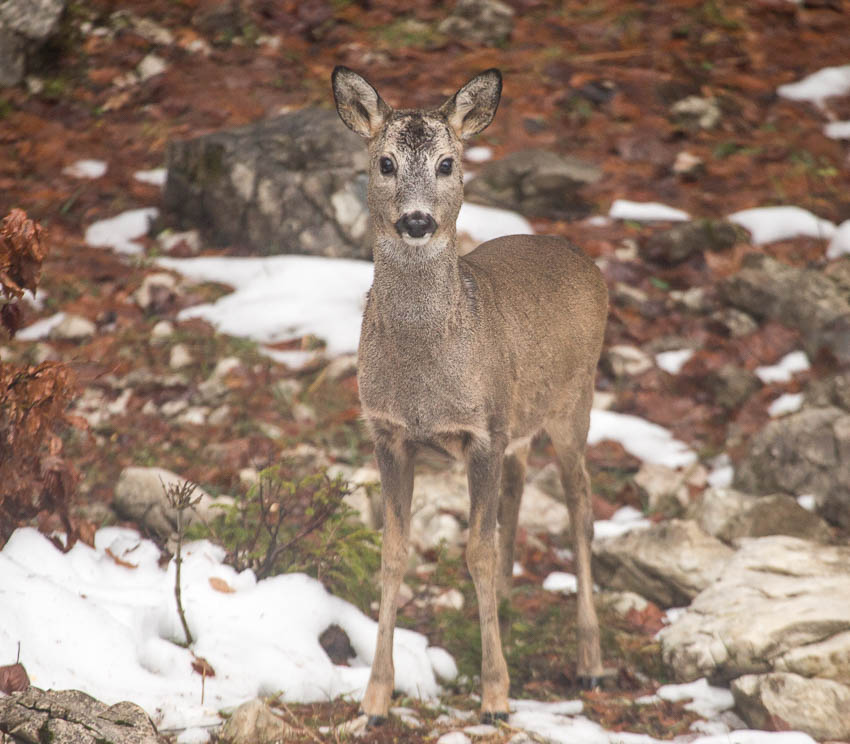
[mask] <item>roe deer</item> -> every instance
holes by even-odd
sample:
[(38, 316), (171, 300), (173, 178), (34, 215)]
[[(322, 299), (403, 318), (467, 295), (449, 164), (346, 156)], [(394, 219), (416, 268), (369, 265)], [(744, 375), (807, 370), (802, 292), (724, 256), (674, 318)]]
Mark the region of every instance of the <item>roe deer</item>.
[(466, 557), (478, 598), (482, 644), (482, 717), (487, 720), (507, 718), (509, 677), (502, 650), (497, 610), (499, 592), (506, 593), (511, 583), (515, 534), (529, 443), (540, 430), (547, 431), (556, 453), (569, 512), (578, 579), (578, 673), (581, 683), (593, 685), (602, 672), (598, 624), (592, 597), (590, 541), (593, 529), (584, 456), (595, 377), (607, 315), (607, 287), (595, 263), (564, 239), (548, 236), (507, 236), (488, 241), (466, 256), (457, 257), (456, 221), (463, 197), (462, 140), (485, 129), (494, 117), (501, 95), (501, 73), (493, 68), (476, 76), (435, 110), (393, 110), (366, 79), (341, 65), (333, 71), (332, 84), (338, 113), (347, 126), (368, 140), (369, 166), (368, 204), (374, 245), (374, 281), (365, 307), (358, 356), (358, 380), (363, 413), (371, 427), (380, 473), (384, 515), (379, 622), (376, 651), (362, 708), (374, 724), (387, 715), (394, 683), (392, 651), (398, 592), (407, 561), (415, 453), (425, 447), (466, 459), (470, 502), (469, 535)]

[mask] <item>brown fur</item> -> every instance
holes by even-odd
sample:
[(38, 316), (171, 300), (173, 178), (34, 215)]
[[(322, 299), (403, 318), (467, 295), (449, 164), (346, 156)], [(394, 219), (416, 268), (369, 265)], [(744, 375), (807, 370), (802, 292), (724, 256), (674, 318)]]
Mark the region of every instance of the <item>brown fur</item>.
[[(499, 72), (490, 70), (473, 79), (439, 109), (428, 112), (393, 111), (364, 79), (346, 68), (336, 68), (332, 82), (341, 118), (369, 140), (371, 167), (368, 200), (374, 237), (375, 277), (364, 314), (357, 372), (363, 411), (374, 434), (384, 502), (382, 589), (377, 651), (362, 709), (371, 715), (386, 716), (393, 687), (392, 644), (398, 589), (407, 561), (414, 458), (426, 446), (466, 458), (470, 497), (470, 530), (466, 558), (478, 594), (482, 639), (482, 710), (486, 713), (507, 713), (509, 679), (499, 636), (496, 596), (510, 587), (514, 540), (529, 440), (542, 429), (549, 434), (557, 454), (571, 519), (578, 577), (579, 675), (597, 676), (602, 672), (597, 621), (591, 595), (590, 548), (592, 521), (584, 454), (595, 375), (607, 314), (607, 289), (595, 263), (560, 237), (512, 236), (490, 240), (460, 259), (455, 246), (455, 223), (462, 199), (461, 139), (486, 128), (495, 113), (501, 87)], [(432, 215), (438, 227), (429, 237), (412, 241), (394, 228), (400, 217), (415, 210)], [(380, 172), (379, 161), (389, 156), (397, 167), (391, 177)], [(455, 161), (451, 175), (441, 175), (436, 169), (447, 156)]]

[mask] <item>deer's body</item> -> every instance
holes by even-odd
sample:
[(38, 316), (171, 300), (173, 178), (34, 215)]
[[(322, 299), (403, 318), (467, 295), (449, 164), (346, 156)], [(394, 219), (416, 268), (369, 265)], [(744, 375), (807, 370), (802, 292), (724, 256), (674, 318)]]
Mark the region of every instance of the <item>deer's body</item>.
[(362, 708), (373, 717), (386, 716), (393, 687), (392, 642), (398, 590), (407, 561), (414, 460), (421, 448), (432, 448), (466, 459), (470, 494), (470, 530), (466, 558), (478, 595), (482, 637), (482, 708), (486, 717), (507, 715), (508, 674), (501, 648), (497, 611), (498, 592), (510, 588), (514, 540), (529, 442), (542, 429), (549, 434), (557, 455), (570, 514), (579, 583), (578, 601), (579, 675), (587, 680), (602, 674), (598, 630), (591, 592), (589, 543), (592, 527), (584, 454), (596, 366), (601, 349), (607, 310), (607, 289), (595, 263), (560, 237), (511, 236), (489, 241), (464, 257), (457, 257), (455, 223), (464, 192), (460, 170), (461, 139), (486, 127), (496, 112), (502, 78), (493, 69), (476, 77), (436, 111), (392, 111), (364, 79), (346, 68), (336, 68), (333, 81), (338, 110), (345, 124), (369, 139), (371, 168), (369, 190), (370, 221), (374, 236), (375, 277), (364, 314), (358, 360), (358, 378), (363, 412), (373, 431), (384, 499), (384, 539), (382, 553), (382, 590), (377, 649)]

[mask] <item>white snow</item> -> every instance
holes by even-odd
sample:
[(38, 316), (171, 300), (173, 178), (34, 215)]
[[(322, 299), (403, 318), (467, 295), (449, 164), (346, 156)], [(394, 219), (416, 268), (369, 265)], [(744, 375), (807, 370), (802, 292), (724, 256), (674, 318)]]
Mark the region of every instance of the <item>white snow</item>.
[(688, 710), (692, 710), (704, 718), (713, 718), (723, 711), (734, 707), (734, 701), (731, 691), (726, 688), (711, 686), (706, 679), (702, 678), (686, 684), (671, 684), (660, 687), (655, 693), (659, 698), (673, 702), (684, 700), (692, 700), (684, 707)]
[[(160, 266), (175, 270), (189, 279), (224, 283), (234, 287), (235, 291), (214, 302), (194, 306), (181, 311), (179, 319), (202, 317), (223, 333), (251, 338), (261, 343), (275, 343), (312, 334), (324, 340), (328, 356), (356, 352), (366, 293), (372, 283), (373, 265), (367, 261), (288, 255), (263, 258), (206, 257), (182, 259), (162, 258), (157, 262)], [(301, 353), (298, 359), (303, 362), (309, 355)], [(293, 359), (285, 351), (281, 360)]]
[(628, 452), (646, 462), (663, 465), (674, 468), (690, 465), (697, 460), (696, 454), (683, 443), (673, 438), (668, 430), (658, 425), (636, 416), (599, 409), (592, 409), (587, 443), (593, 445), (605, 440), (618, 441)]
[(461, 206), (456, 225), (457, 233), (466, 233), (476, 241), (480, 243), (498, 237), (517, 234), (533, 234), (533, 229), (530, 223), (518, 213), (502, 209), (464, 202)]
[(126, 211), (114, 217), (96, 222), (89, 226), (85, 234), (85, 242), (94, 247), (104, 247), (111, 248), (119, 253), (134, 255), (142, 252), (142, 246), (134, 240), (146, 234), (149, 228), (149, 223), (158, 216), (159, 210), (152, 207)]
[(601, 539), (619, 536), (635, 530), (648, 528), (652, 523), (648, 518), (647, 520), (641, 512), (633, 507), (627, 505), (620, 508), (607, 520), (595, 520), (594, 525), (594, 539)]
[[(182, 593), (187, 620), (195, 640), (192, 651), (210, 663), (216, 675), (205, 679), (205, 702), (201, 704), (201, 677), (192, 670), (192, 652), (179, 645), (184, 639), (174, 599), (174, 562), (164, 570), (158, 566), (159, 549), (129, 528), (103, 528), (97, 532), (95, 550), (79, 542), (65, 555), (33, 528), (16, 530), (0, 554), (0, 658), (15, 659), (19, 641), (22, 660), (33, 684), (45, 689), (81, 689), (108, 703), (129, 699), (143, 706), (160, 728), (197, 727), (219, 722), (218, 711), (261, 695), (283, 693), (289, 701), (324, 701), (341, 695), (359, 698), (364, 692), (376, 643), (376, 623), (350, 604), (327, 593), (320, 583), (302, 574), (288, 574), (257, 581), (250, 570), (239, 574), (222, 562), (224, 551), (205, 540), (185, 545), (182, 572)], [(425, 636), (399, 628), (395, 633), (394, 661), (397, 687), (410, 696), (429, 698), (438, 694), (434, 658), (443, 676), (453, 671), (447, 653), (429, 649)], [(334, 622), (345, 630), (357, 655), (350, 666), (334, 666), (319, 644), (319, 635)], [(225, 581), (233, 593), (214, 590), (211, 578)], [(107, 550), (134, 568), (123, 566), (107, 554)]]
[(472, 163), (480, 163), (488, 161), (492, 159), (493, 153), (492, 148), (485, 146), (475, 146), (467, 149), (464, 154), (465, 159)]
[(610, 218), (639, 221), (690, 221), (690, 215), (685, 211), (657, 202), (638, 202), (622, 199), (616, 199), (610, 207), (609, 214)]
[(708, 485), (713, 488), (726, 488), (731, 486), (734, 478), (734, 467), (727, 453), (721, 453), (710, 462), (712, 469), (707, 478)]
[(768, 414), (772, 417), (780, 417), (798, 411), (803, 406), (804, 397), (804, 393), (784, 393), (771, 402), (768, 408)]
[(62, 174), (80, 179), (96, 179), (101, 177), (107, 172), (108, 166), (104, 161), (93, 159), (81, 159), (62, 169)]
[(796, 500), (800, 506), (808, 511), (813, 512), (817, 509), (817, 497), (813, 494), (801, 494)]
[(828, 137), (835, 139), (850, 139), (850, 121), (836, 121), (828, 123), (824, 126), (824, 134)]
[(658, 367), (667, 372), (674, 375), (679, 373), (681, 369), (695, 353), (693, 349), (683, 349), (679, 350), (672, 350), (659, 353), (655, 355), (655, 360)]
[(822, 104), (825, 98), (836, 96), (842, 96), (850, 94), (850, 64), (832, 67), (827, 67), (809, 75), (798, 82), (779, 86), (777, 91), (780, 96), (791, 100), (812, 102), (816, 104)]
[(846, 220), (838, 226), (828, 246), (825, 254), (827, 259), (835, 259), (843, 255), (850, 255), (850, 220)]
[(67, 314), (63, 312), (59, 312), (51, 316), (41, 319), (22, 329), (16, 335), (16, 339), (26, 341), (36, 341), (47, 337), (52, 329), (63, 321)]
[(134, 173), (135, 180), (157, 186), (164, 186), (167, 178), (167, 169), (163, 168), (158, 168), (156, 169), (138, 171)]
[(542, 586), (544, 590), (555, 592), (561, 592), (565, 594), (574, 594), (577, 590), (577, 577), (573, 574), (557, 571), (553, 571), (544, 580)]
[(796, 373), (808, 370), (810, 365), (807, 355), (804, 351), (800, 350), (788, 353), (774, 365), (760, 366), (755, 369), (755, 373), (763, 383), (768, 384), (776, 382), (789, 382)]
[(835, 234), (836, 227), (832, 222), (818, 217), (809, 211), (795, 206), (774, 206), (747, 209), (728, 215), (728, 220), (743, 227), (749, 231), (755, 244), (763, 244), (793, 238), (799, 236), (806, 236), (827, 240)]

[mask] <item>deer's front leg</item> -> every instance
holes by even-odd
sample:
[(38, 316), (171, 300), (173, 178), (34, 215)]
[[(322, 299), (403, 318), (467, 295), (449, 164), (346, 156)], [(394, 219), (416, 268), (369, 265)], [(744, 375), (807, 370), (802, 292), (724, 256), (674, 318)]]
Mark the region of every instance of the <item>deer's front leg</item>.
[(362, 704), (363, 711), (373, 719), (381, 719), (387, 715), (394, 684), (393, 647), (393, 636), (396, 617), (398, 592), (408, 560), (410, 512), (413, 483), (413, 457), (406, 445), (380, 441), (376, 445), (376, 457), (380, 471), (384, 520), (381, 565), (381, 599), (379, 613), (377, 645), (369, 682)]
[(482, 646), (482, 712), (484, 719), (506, 718), (508, 713), (508, 699), (509, 677), (502, 650), (498, 617), (497, 575), (499, 560), (497, 537), (497, 522), (500, 482), (504, 445), (500, 446), (473, 444), (467, 457), (470, 500), (469, 538), (467, 548), (467, 564), (474, 583), (478, 599)]

